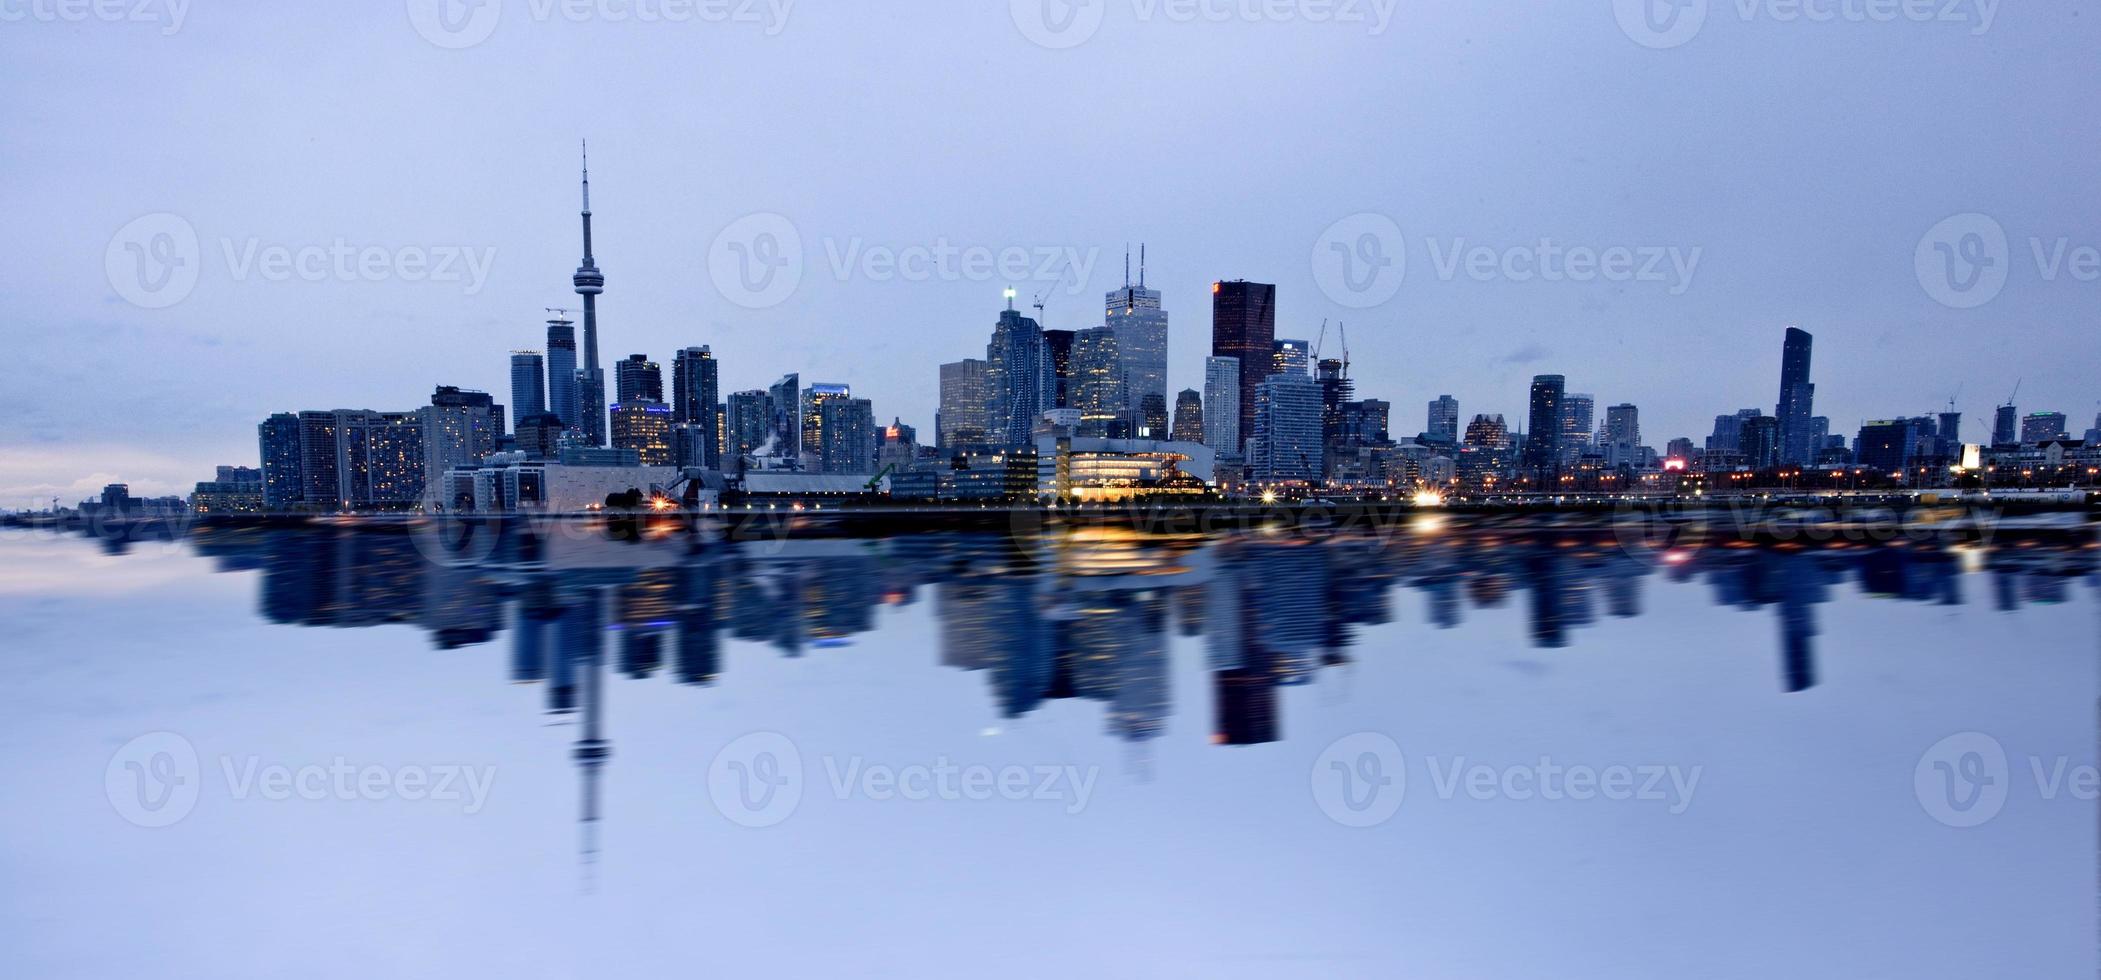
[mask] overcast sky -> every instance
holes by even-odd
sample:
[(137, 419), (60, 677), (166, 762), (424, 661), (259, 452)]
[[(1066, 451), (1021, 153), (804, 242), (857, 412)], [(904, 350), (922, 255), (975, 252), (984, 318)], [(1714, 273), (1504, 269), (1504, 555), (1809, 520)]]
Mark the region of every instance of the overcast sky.
[(595, 0), (326, 5), (134, 0), (98, 13), (48, 0), (0, 0), (5, 235), (0, 315), (17, 368), (0, 392), (0, 506), (74, 500), (117, 478), (146, 493), (184, 490), (218, 463), (256, 463), (255, 423), (275, 410), (415, 407), (441, 382), (507, 393), (507, 350), (543, 346), (543, 307), (575, 305), (577, 139), (590, 138), (604, 359), (709, 343), (723, 362), (723, 392), (764, 386), (785, 372), (842, 383), (930, 436), (939, 362), (981, 355), (1010, 275), (1024, 303), (1044, 292), (1046, 327), (1097, 326), (1128, 242), (1149, 242), (1149, 278), (1171, 313), (1170, 387), (1200, 387), (1214, 278), (1277, 282), (1280, 336), (1315, 337), (1324, 319), (1346, 322), (1359, 393), (1393, 401), (1396, 432), (1415, 433), (1435, 395), (1519, 421), (1530, 375), (1557, 372), (1599, 403), (1637, 402), (1647, 443), (1706, 433), (1715, 414), (1775, 403), (1783, 327), (1816, 334), (1817, 411), (1849, 435), (1863, 418), (1940, 410), (1959, 385), (1972, 439), (2019, 379), (2021, 410), (2065, 410), (2082, 432), (2101, 398), (2097, 91), (2101, 13), (2081, 3), (1812, 1), (1813, 21), (1782, 0), (1632, 2), (1268, 4), (1140, 0), (882, 3), (800, 0), (787, 7)]

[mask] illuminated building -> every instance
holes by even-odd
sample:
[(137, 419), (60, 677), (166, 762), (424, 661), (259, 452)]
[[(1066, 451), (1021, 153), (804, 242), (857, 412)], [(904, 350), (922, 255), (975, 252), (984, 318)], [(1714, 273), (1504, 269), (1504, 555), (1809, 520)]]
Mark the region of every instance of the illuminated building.
[(263, 505), (266, 510), (279, 511), (295, 507), (304, 501), (300, 416), (292, 413), (278, 413), (270, 416), (257, 426), (263, 487)]
[(1240, 393), (1238, 360), (1233, 357), (1214, 356), (1206, 359), (1204, 401), (1206, 411), (1203, 443), (1216, 453), (1237, 456), (1242, 452), (1239, 405)]
[(1427, 423), (1425, 432), (1432, 438), (1448, 442), (1457, 442), (1460, 437), (1459, 414), (1459, 405), (1456, 399), (1449, 395), (1440, 395), (1436, 400), (1428, 403)]
[(615, 364), (616, 401), (664, 401), (662, 374), (660, 366), (643, 354), (632, 354)]
[(1788, 327), (1785, 334), (1780, 390), (1774, 416), (1779, 421), (1777, 462), (1800, 466), (1814, 461), (1815, 452), (1811, 422), (1815, 386), (1810, 381), (1813, 339), (1811, 334), (1796, 327)]
[(1275, 339), (1273, 343), (1273, 373), (1311, 374), (1310, 347), (1307, 341), (1294, 339)]
[(1134, 497), (1201, 494), (1204, 490), (1204, 476), (1210, 473), (1214, 464), (1212, 451), (1200, 443), (1136, 439), (1114, 439), (1047, 433), (1036, 438), (1037, 477), (1035, 491), (1039, 496), (1082, 501), (1116, 501)]
[(831, 396), (817, 405), (819, 419), (819, 450), (813, 472), (862, 475), (874, 473), (877, 437), (870, 399)]
[(672, 466), (675, 457), (671, 440), (673, 411), (671, 407), (659, 401), (632, 398), (612, 406), (612, 438), (614, 448), (634, 451), (641, 464), (647, 467)]
[(825, 422), (823, 407), (829, 401), (852, 398), (849, 385), (818, 382), (810, 384), (802, 394), (800, 447), (804, 468), (812, 472), (825, 472), (823, 453), (825, 444), (823, 430)]
[(754, 389), (732, 393), (726, 403), (724, 428), (727, 439), (723, 469), (734, 469), (736, 460), (751, 454), (769, 441), (772, 433), (772, 422), (769, 397), (766, 391)]
[(1177, 394), (1171, 431), (1171, 438), (1176, 441), (1205, 443), (1204, 434), (1205, 425), (1202, 400), (1199, 392), (1194, 389), (1184, 389)]
[(1307, 374), (1283, 373), (1266, 378), (1257, 388), (1258, 399), (1254, 433), (1249, 440), (1249, 464), (1254, 479), (1259, 482), (1312, 482), (1321, 479), (1323, 468), (1319, 388)]
[(1118, 350), (1117, 336), (1112, 329), (1101, 327), (1078, 331), (1074, 341), (1070, 407), (1080, 412), (1082, 433), (1094, 436), (1122, 436), (1128, 417), (1126, 400), (1123, 389), (1123, 365)]
[(2060, 412), (2037, 412), (2022, 418), (2019, 441), (2026, 445), (2036, 445), (2047, 441), (2067, 438), (2067, 416)]
[(939, 365), (939, 408), (936, 426), (936, 445), (945, 449), (988, 444), (990, 392), (987, 382), (988, 362), (977, 358)]
[(1014, 290), (1006, 290), (1007, 308), (1000, 313), (987, 349), (987, 382), (991, 412), (988, 441), (1001, 446), (1027, 445), (1036, 421), (1044, 409), (1050, 408), (1055, 386), (1053, 368), (1040, 324), (1013, 309)]
[(672, 403), (674, 424), (693, 427), (697, 435), (696, 455), (680, 458), (679, 465), (719, 468), (722, 440), (726, 433), (719, 393), (719, 365), (708, 346), (686, 347), (675, 355), (673, 363)]
[(1550, 471), (1559, 463), (1563, 428), (1563, 397), (1565, 393), (1565, 377), (1560, 375), (1536, 375), (1530, 388), (1528, 429), (1522, 462), (1527, 469), (1535, 471)]

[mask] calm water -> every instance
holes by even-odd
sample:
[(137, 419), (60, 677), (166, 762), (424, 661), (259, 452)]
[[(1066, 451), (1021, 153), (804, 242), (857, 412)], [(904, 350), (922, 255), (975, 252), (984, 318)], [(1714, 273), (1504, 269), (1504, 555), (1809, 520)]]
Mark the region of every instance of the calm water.
[(12, 773), (0, 819), (0, 976), (481, 976), (678, 975), (2053, 977), (2096, 973), (2097, 572), (2091, 540), (1999, 541), (1992, 547), (1628, 549), (1609, 533), (1533, 535), (1423, 524), (1380, 536), (1273, 533), (1211, 539), (955, 536), (692, 545), (681, 538), (591, 533), (440, 565), (422, 537), (349, 531), (199, 532), (180, 545), (10, 533), (0, 539), (0, 611), (9, 637), (0, 731)]

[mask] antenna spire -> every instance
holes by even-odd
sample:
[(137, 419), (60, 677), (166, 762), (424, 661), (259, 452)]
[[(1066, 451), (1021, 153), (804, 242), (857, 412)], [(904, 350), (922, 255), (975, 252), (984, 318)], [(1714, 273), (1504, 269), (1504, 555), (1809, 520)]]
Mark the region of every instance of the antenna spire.
[(581, 140), (582, 150), (582, 211), (587, 214), (590, 212), (589, 195), (588, 164), (588, 151), (587, 140)]
[(1123, 286), (1127, 289), (1131, 286), (1130, 267), (1130, 249), (1127, 241), (1125, 248)]
[(1138, 285), (1140, 289), (1145, 289), (1145, 244), (1141, 241), (1140, 248), (1139, 281)]

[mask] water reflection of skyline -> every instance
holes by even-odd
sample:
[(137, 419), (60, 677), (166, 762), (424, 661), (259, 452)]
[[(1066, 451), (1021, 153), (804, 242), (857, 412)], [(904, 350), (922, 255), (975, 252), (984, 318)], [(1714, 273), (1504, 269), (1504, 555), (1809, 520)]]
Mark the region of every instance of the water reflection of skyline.
[(1209, 743), (1252, 746), (1286, 739), (1282, 693), (1362, 654), (1351, 653), (1367, 630), (1400, 621), (1399, 594), (1420, 592), (1425, 625), (1449, 631), (1476, 617), (1523, 616), (1527, 641), (1538, 649), (1571, 648), (1599, 620), (1643, 617), (1651, 578), (1704, 588), (1714, 606), (1773, 613), (1776, 694), (1803, 692), (1818, 684), (1818, 607), (1849, 596), (1941, 606), (1984, 600), (2000, 611), (2067, 601), (2076, 582), (2095, 582), (2096, 550), (2084, 540), (2001, 548), (1853, 547), (1838, 549), (1715, 548), (1661, 553), (1625, 549), (1608, 534), (1250, 535), (1206, 539), (1086, 532), (1051, 538), (950, 534), (867, 540), (813, 539), (700, 545), (676, 535), (655, 540), (504, 541), (481, 563), (435, 564), (412, 536), (347, 529), (211, 529), (190, 539), (218, 571), (258, 571), (258, 613), (273, 623), (319, 627), (417, 626), (442, 650), (508, 641), (507, 680), (541, 687), (544, 712), (573, 722), (581, 858), (588, 888), (598, 856), (601, 784), (615, 748), (601, 721), (607, 673), (701, 687), (723, 683), (724, 639), (766, 646), (786, 657), (813, 656), (879, 628), (878, 609), (930, 602), (938, 666), (981, 674), (992, 710), (1016, 720), (1063, 699), (1096, 702), (1105, 734), (1123, 742), (1130, 776), (1151, 779), (1151, 742), (1165, 733), (1179, 700), (1170, 683), (1170, 638), (1199, 641), (1209, 689), (1178, 694), (1182, 712), (1209, 712)]
[(677, 684), (708, 685), (719, 681), (724, 637), (800, 657), (877, 629), (876, 610), (931, 599), (942, 666), (985, 674), (989, 699), (1007, 719), (1028, 715), (1047, 702), (1077, 698), (1102, 703), (1107, 733), (1135, 743), (1160, 735), (1174, 706), (1166, 665), (1169, 635), (1201, 639), (1211, 680), (1212, 742), (1253, 745), (1281, 738), (1275, 690), (1309, 682), (1322, 668), (1346, 662), (1362, 628), (1395, 622), (1397, 590), (1421, 592), (1428, 626), (1452, 630), (1474, 615), (1522, 614), (1534, 648), (1566, 648), (1601, 618), (1640, 618), (1650, 578), (1706, 586), (1716, 606), (1775, 612), (1777, 690), (1801, 692), (1817, 684), (1818, 607), (1849, 586), (1868, 598), (1962, 606), (1981, 582), (1994, 609), (2066, 601), (2072, 583), (2094, 572), (2095, 551), (2083, 544), (2012, 548), (1855, 547), (1839, 549), (1712, 548), (1661, 554), (1622, 549), (1609, 537), (1495, 535), (1155, 538), (1099, 532), (1025, 542), (1001, 535), (931, 535), (869, 540), (814, 539), (714, 545), (694, 551), (676, 542), (622, 541), (566, 562), (550, 551), (523, 562), (509, 542), (479, 565), (433, 564), (407, 535), (321, 529), (213, 531), (192, 539), (219, 571), (260, 570), (259, 612), (273, 623), (338, 627), (413, 624), (444, 650), (511, 638), (510, 680), (545, 685), (548, 712), (574, 712), (585, 664), (601, 664), (637, 680), (667, 673)]

